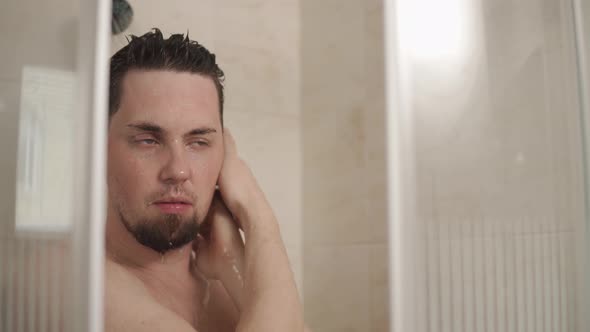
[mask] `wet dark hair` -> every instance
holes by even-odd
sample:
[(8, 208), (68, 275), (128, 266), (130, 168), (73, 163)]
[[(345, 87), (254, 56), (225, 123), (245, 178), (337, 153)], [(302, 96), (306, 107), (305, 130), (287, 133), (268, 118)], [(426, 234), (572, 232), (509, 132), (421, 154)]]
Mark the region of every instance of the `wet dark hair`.
[(187, 32), (186, 37), (182, 34), (174, 34), (165, 40), (160, 30), (156, 28), (141, 36), (129, 35), (128, 44), (111, 57), (110, 66), (109, 107), (109, 119), (116, 113), (120, 105), (122, 93), (122, 82), (125, 75), (131, 69), (150, 70), (165, 70), (195, 73), (211, 78), (215, 84), (218, 95), (220, 116), (223, 124), (223, 115), (224, 93), (223, 88), (224, 74), (217, 64), (215, 55), (197, 42), (190, 40)]

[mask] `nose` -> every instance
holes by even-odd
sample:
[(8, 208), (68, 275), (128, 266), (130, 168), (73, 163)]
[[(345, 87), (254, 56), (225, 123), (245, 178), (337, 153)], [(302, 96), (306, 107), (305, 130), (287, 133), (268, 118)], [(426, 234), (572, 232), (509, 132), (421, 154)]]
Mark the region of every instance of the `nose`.
[(190, 178), (191, 174), (191, 169), (188, 161), (185, 155), (186, 152), (182, 148), (178, 147), (169, 147), (167, 159), (164, 165), (161, 170), (160, 175), (160, 180), (165, 183), (170, 184), (179, 184), (184, 182)]

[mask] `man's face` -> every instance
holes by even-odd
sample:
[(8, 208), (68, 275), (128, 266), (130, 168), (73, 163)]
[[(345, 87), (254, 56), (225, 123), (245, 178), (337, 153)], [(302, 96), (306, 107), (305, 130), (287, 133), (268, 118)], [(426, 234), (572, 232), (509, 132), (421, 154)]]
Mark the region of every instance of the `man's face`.
[(211, 202), (223, 160), (223, 139), (217, 92), (212, 79), (197, 74), (166, 71), (149, 71), (133, 70), (126, 74), (122, 83), (122, 95), (119, 109), (111, 118), (108, 137), (108, 178), (109, 214), (119, 219), (140, 243), (160, 252), (180, 247), (194, 239), (200, 223), (206, 215)]

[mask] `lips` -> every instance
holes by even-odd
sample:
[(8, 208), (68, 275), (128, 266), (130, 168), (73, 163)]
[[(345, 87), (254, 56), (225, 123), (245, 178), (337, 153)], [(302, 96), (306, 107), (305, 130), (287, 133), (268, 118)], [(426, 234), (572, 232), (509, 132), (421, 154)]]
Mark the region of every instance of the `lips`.
[(166, 204), (170, 203), (179, 204), (185, 204), (192, 205), (191, 201), (185, 198), (164, 198), (166, 199), (161, 199), (154, 202), (154, 204)]
[(188, 199), (184, 198), (166, 198), (154, 202), (153, 204), (160, 209), (163, 213), (180, 213), (184, 212), (192, 207), (192, 203)]

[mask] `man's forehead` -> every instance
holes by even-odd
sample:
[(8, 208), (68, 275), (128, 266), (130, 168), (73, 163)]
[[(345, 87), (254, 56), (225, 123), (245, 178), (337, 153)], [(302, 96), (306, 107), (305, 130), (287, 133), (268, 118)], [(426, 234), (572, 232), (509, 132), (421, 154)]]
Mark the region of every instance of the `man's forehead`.
[(121, 88), (121, 102), (128, 101), (139, 103), (143, 101), (147, 101), (151, 103), (158, 102), (172, 102), (176, 105), (200, 103), (205, 106), (216, 107), (218, 103), (218, 99), (217, 90), (213, 79), (199, 74), (186, 72), (178, 72), (163, 70), (132, 70), (124, 75)]
[(178, 116), (174, 117), (160, 116), (154, 116), (159, 113), (142, 114), (140, 113), (133, 116), (123, 117), (118, 119), (118, 127), (131, 131), (148, 131), (157, 132), (174, 135), (184, 135), (196, 129), (207, 129), (207, 132), (214, 133), (220, 131), (220, 125), (216, 119), (201, 117), (184, 117)]
[(135, 70), (128, 73), (124, 79), (120, 107), (118, 112), (126, 122), (148, 121), (161, 123), (162, 126), (176, 122), (190, 123), (193, 127), (201, 122), (210, 122), (201, 125), (213, 125), (219, 120), (219, 109), (216, 89), (212, 80), (197, 74), (172, 72), (168, 71), (139, 71)]

